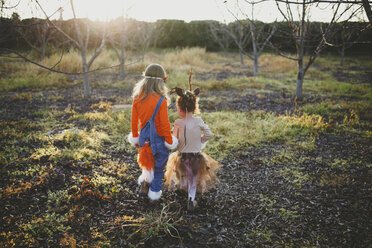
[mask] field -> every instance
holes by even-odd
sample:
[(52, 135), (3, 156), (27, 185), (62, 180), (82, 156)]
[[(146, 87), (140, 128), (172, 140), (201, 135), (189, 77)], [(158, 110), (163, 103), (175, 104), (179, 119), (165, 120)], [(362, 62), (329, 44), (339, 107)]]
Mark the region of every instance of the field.
[[(147, 53), (142, 61), (126, 67), (126, 78), (119, 81), (117, 69), (98, 71), (91, 75), (92, 97), (84, 100), (82, 80), (79, 76), (51, 73), (35, 66), (12, 58), (1, 58), (0, 66), (0, 247), (367, 247), (371, 244), (372, 114), (372, 59), (367, 57), (350, 57), (345, 59), (344, 66), (338, 66), (338, 58), (331, 55), (322, 55), (305, 76), (303, 101), (297, 101), (295, 96), (296, 63), (273, 54), (263, 54), (260, 58), (259, 76), (253, 78), (251, 61), (241, 65), (237, 53), (210, 53), (201, 48), (186, 48), (175, 50), (155, 50)], [(129, 144), (126, 137), (130, 130), (130, 108), (117, 107), (130, 105), (133, 85), (139, 80), (146, 65), (154, 62), (162, 64), (169, 74), (168, 87), (186, 87), (190, 67), (199, 74), (193, 77), (193, 85), (201, 88), (200, 115), (214, 133), (204, 150), (221, 163), (222, 167), (218, 174), (221, 181), (216, 188), (202, 195), (197, 195), (198, 207), (193, 213), (186, 210), (186, 192), (171, 192), (164, 188), (161, 201), (153, 204), (138, 196), (136, 181), (141, 172), (136, 162), (136, 149)], [(74, 50), (63, 57), (55, 69), (73, 72), (80, 71), (79, 56)], [(117, 63), (113, 51), (107, 50), (95, 61), (93, 69)], [(173, 95), (169, 110), (171, 124), (178, 118)], [(55, 54), (41, 62), (52, 67), (59, 56)]]

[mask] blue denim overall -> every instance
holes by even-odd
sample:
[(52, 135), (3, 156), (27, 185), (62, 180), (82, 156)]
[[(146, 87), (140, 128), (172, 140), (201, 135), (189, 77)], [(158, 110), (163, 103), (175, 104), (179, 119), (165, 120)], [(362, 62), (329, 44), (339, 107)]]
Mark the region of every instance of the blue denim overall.
[(164, 174), (164, 169), (167, 162), (168, 161), (169, 151), (165, 146), (165, 137), (159, 136), (156, 130), (155, 123), (155, 118), (160, 107), (164, 99), (163, 95), (159, 100), (152, 116), (145, 125), (140, 131), (139, 140), (139, 144), (141, 148), (147, 142), (149, 142), (152, 150), (152, 154), (155, 160), (154, 177), (153, 181), (151, 183), (150, 190), (154, 192), (159, 192), (162, 187), (162, 181)]

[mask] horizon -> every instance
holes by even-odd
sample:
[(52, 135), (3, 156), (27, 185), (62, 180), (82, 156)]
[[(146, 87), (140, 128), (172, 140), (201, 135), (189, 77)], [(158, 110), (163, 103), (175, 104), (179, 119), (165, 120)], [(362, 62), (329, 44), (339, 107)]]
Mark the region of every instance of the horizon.
[[(80, 1), (75, 1), (74, 5), (77, 18), (86, 18), (92, 21), (110, 21), (122, 17), (139, 21), (152, 22), (159, 20), (182, 20), (186, 22), (213, 20), (225, 23), (233, 22), (238, 20), (247, 19), (237, 8), (236, 1), (210, 0), (205, 0), (201, 1), (195, 0), (184, 1), (180, 0), (159, 0), (155, 1), (147, 0), (106, 0), (106, 5), (112, 5), (116, 8), (102, 8), (102, 1), (98, 0), (82, 0)], [(54, 1), (40, 0), (39, 2), (49, 17), (54, 20), (60, 19), (61, 15), (63, 20), (71, 20), (73, 16), (69, 0), (58, 0)], [(255, 5), (254, 19), (266, 23), (271, 23), (277, 21), (284, 21), (274, 1), (267, 1)], [(15, 11), (19, 15), (21, 19), (38, 18), (44, 19), (45, 16), (36, 4), (20, 0), (19, 5), (15, 8), (8, 10), (4, 10), (4, 17), (10, 17)], [(329, 17), (331, 13), (330, 4), (320, 7), (311, 12), (309, 20), (313, 22), (329, 22)], [(363, 12), (358, 17), (351, 19), (354, 21), (363, 22), (367, 21)], [(245, 11), (243, 13), (250, 13), (252, 8), (241, 5), (238, 6)], [(61, 7), (63, 8), (63, 12), (57, 11)], [(296, 15), (296, 6), (294, 6), (293, 10)]]

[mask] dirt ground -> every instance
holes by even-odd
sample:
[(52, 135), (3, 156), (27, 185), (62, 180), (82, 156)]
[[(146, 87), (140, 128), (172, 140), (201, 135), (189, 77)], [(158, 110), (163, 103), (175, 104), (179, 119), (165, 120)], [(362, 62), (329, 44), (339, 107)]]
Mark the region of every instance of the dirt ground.
[[(162, 199), (157, 204), (151, 204), (144, 198), (138, 197), (136, 179), (139, 175), (139, 170), (135, 160), (135, 152), (128, 150), (112, 151), (108, 143), (102, 152), (108, 156), (125, 162), (129, 165), (126, 173), (133, 176), (121, 181), (125, 190), (110, 198), (103, 198), (96, 194), (82, 194), (71, 201), (62, 213), (76, 207), (74, 214), (65, 224), (72, 228), (67, 232), (76, 240), (78, 245), (87, 247), (100, 241), (110, 241), (109, 247), (128, 247), (132, 246), (147, 247), (369, 247), (372, 242), (371, 227), (372, 213), (371, 202), (371, 170), (364, 164), (354, 164), (345, 168), (332, 168), (327, 164), (337, 158), (341, 159), (360, 158), (370, 165), (372, 160), (370, 139), (351, 134), (341, 136), (329, 133), (319, 135), (316, 140), (316, 149), (309, 151), (298, 151), (280, 143), (263, 144), (243, 151), (238, 151), (221, 161), (222, 167), (218, 174), (221, 181), (217, 188), (202, 195), (197, 195), (198, 207), (193, 213), (186, 210), (186, 194), (182, 192), (170, 192), (164, 189)], [(42, 184), (36, 185), (26, 192), (1, 197), (0, 206), (0, 232), (4, 233), (21, 231), (15, 223), (23, 218), (29, 220), (48, 209), (47, 194), (48, 190), (64, 189), (72, 183), (72, 175), (79, 174), (89, 176), (93, 175), (94, 167), (62, 160), (57, 163)], [(40, 109), (50, 109), (63, 110), (69, 105), (76, 111), (82, 113), (89, 111), (91, 105), (102, 101), (123, 104), (117, 100), (130, 96), (130, 90), (105, 89), (93, 89), (93, 96), (89, 101), (81, 98), (81, 89), (76, 86), (72, 88), (39, 92), (45, 97), (30, 100), (26, 99), (12, 98), (12, 93), (3, 94), (0, 98), (1, 121), (13, 121), (36, 118), (31, 114)], [(272, 93), (262, 93), (263, 97), (259, 98), (249, 90), (237, 91), (218, 91), (223, 101), (216, 103), (201, 99), (200, 106), (202, 111), (232, 110), (247, 111), (260, 109), (282, 115), (287, 111), (293, 111), (293, 102), (291, 96)], [(136, 219), (150, 212), (164, 216), (164, 221), (172, 225), (158, 227), (158, 233), (146, 234), (134, 234), (138, 225), (114, 225), (115, 219), (120, 216), (131, 216)], [(40, 247), (56, 247), (61, 245), (63, 233), (57, 231), (51, 236), (41, 231), (38, 242)], [(284, 150), (295, 156), (296, 162), (277, 153)], [(2, 169), (0, 181), (3, 186), (10, 181)], [(290, 173), (299, 172), (298, 183), (282, 171)], [(55, 101), (48, 100), (50, 95), (58, 95), (63, 96)], [(80, 187), (88, 189), (93, 186), (88, 181)], [(205, 94), (206, 98), (217, 93), (213, 91)], [(19, 156), (28, 156), (30, 151), (24, 151)], [(306, 180), (301, 180), (300, 175), (310, 175)], [(39, 161), (42, 165), (49, 163), (48, 159)], [(41, 144), (27, 144), (30, 149)], [(99, 165), (102, 161), (95, 161), (93, 165)], [(32, 178), (35, 182), (41, 178)], [(311, 99), (315, 102), (322, 99)], [(290, 172), (288, 168), (295, 169)], [(327, 184), (321, 182), (332, 182)]]

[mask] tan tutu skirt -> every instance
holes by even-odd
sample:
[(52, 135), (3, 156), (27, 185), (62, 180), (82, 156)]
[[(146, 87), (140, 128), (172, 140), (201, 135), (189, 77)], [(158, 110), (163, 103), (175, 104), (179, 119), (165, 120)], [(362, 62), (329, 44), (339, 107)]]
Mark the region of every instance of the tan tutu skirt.
[(188, 180), (192, 174), (197, 176), (197, 192), (203, 193), (214, 187), (219, 181), (216, 173), (221, 166), (218, 162), (205, 153), (191, 154), (179, 153), (181, 152), (177, 151), (172, 153), (169, 157), (166, 167), (165, 178), (165, 185), (167, 185), (169, 190), (175, 190), (178, 188), (187, 191)]

